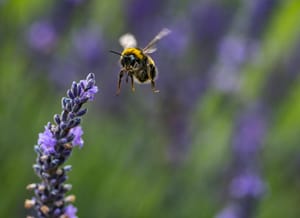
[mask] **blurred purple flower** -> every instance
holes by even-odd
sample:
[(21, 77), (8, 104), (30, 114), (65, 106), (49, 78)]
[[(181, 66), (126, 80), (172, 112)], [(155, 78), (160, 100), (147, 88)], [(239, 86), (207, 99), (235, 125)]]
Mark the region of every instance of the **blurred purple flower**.
[(57, 40), (57, 34), (54, 27), (53, 26), (50, 22), (43, 20), (42, 21), (38, 21), (32, 24), (30, 27), (27, 37), (28, 42), (31, 48), (38, 51), (43, 53), (47, 53), (51, 51), (55, 45)]
[(255, 40), (251, 40), (241, 36), (237, 36), (233, 34), (226, 37), (222, 40), (219, 46), (218, 52), (217, 63), (213, 66), (212, 71), (212, 75), (214, 75), (213, 82), (214, 87), (219, 90), (226, 93), (236, 92), (239, 91), (241, 80), (240, 81), (241, 73), (241, 68), (246, 61), (251, 61), (256, 58), (259, 53), (259, 48), (258, 44)]
[(239, 214), (238, 213), (238, 209), (235, 205), (231, 204), (233, 205), (230, 205), (226, 207), (218, 214), (217, 215), (215, 218), (240, 218)]
[(71, 4), (78, 5), (84, 2), (86, 0), (64, 0), (67, 2)]
[(162, 40), (161, 45), (162, 49), (160, 49), (165, 51), (165, 50), (174, 55), (180, 57), (184, 55), (188, 45), (189, 41), (189, 34), (188, 36), (189, 30), (189, 22), (186, 20), (182, 21), (178, 21), (175, 25), (168, 27), (171, 31), (171, 33), (167, 38), (166, 40)]
[(70, 130), (70, 134), (73, 134), (74, 136), (74, 138), (72, 142), (73, 146), (79, 146), (81, 149), (83, 146), (84, 142), (82, 138), (83, 132), (82, 128), (80, 127), (82, 126), (77, 126)]
[(249, 28), (250, 34), (254, 37), (256, 37), (260, 35), (265, 28), (266, 23), (268, 22), (268, 18), (270, 18), (272, 13), (272, 11), (276, 6), (279, 1), (277, 0), (256, 0), (252, 2), (253, 6), (252, 11), (251, 18), (252, 16)]
[(219, 50), (219, 57), (221, 61), (227, 64), (234, 64), (234, 65), (243, 63), (247, 56), (247, 45), (245, 41), (245, 38), (237, 37), (228, 37), (226, 38), (221, 42)]
[(94, 29), (84, 29), (74, 36), (73, 42), (76, 50), (76, 53), (85, 61), (90, 64), (99, 63), (103, 57), (102, 56), (104, 48), (104, 45), (103, 40), (101, 34)]
[(163, 15), (163, 10), (167, 2), (156, 0), (151, 1), (143, 0), (126, 0), (125, 6), (125, 15), (127, 19), (127, 24), (129, 31), (135, 34), (138, 40), (138, 46), (144, 47), (158, 31), (164, 27), (168, 27), (164, 24), (162, 27), (162, 20), (164, 20)]
[(64, 87), (66, 86), (68, 82), (68, 78), (74, 78), (80, 74), (78, 60), (77, 62), (74, 60), (68, 60), (61, 58), (54, 60), (53, 62), (50, 66), (49, 73), (50, 78), (54, 84), (55, 84), (59, 87)]
[(195, 33), (197, 37), (197, 40), (201, 42), (214, 41), (218, 39), (222, 36), (224, 32), (227, 28), (229, 23), (230, 18), (230, 14), (225, 9), (225, 8), (213, 2), (205, 2), (204, 4), (200, 4), (198, 7), (193, 6), (191, 14), (192, 14), (192, 25), (194, 28)]
[(53, 154), (55, 151), (55, 146), (57, 142), (57, 140), (55, 139), (53, 134), (49, 128), (49, 125), (45, 126), (45, 131), (43, 133), (39, 133), (38, 143), (41, 147), (45, 153), (46, 154)]
[(233, 147), (234, 151), (238, 157), (242, 160), (253, 158), (253, 155), (256, 155), (260, 148), (262, 143), (263, 137), (265, 133), (266, 127), (265, 120), (260, 114), (256, 113), (246, 113), (246, 114), (242, 116), (238, 124), (237, 128), (237, 132), (234, 139), (233, 140)]
[(263, 194), (265, 189), (265, 185), (261, 178), (255, 173), (248, 172), (244, 172), (244, 173), (238, 176), (233, 179), (230, 185), (230, 192), (233, 198), (243, 198), (247, 197), (258, 198)]
[(140, 23), (145, 23), (148, 19), (148, 22), (152, 20), (150, 19), (156, 16), (157, 16), (157, 11), (163, 7), (164, 3), (165, 2), (158, 0), (149, 1), (145, 0), (129, 0), (127, 5), (128, 5), (127, 11), (129, 24), (132, 23), (133, 25), (137, 23), (140, 27)]
[[(266, 185), (261, 176), (260, 177), (258, 153), (262, 146), (262, 140), (264, 139), (266, 128), (266, 116), (262, 105), (257, 105), (253, 108), (251, 107), (240, 116), (236, 124), (236, 130), (232, 140), (233, 147), (232, 176), (229, 187), (229, 192), (228, 196), (233, 205), (237, 208), (235, 213), (238, 218), (242, 217), (249, 218), (254, 216), (257, 206), (257, 204), (263, 195), (266, 189)], [(219, 214), (225, 213), (226, 208)]]
[(68, 205), (65, 209), (64, 215), (68, 216), (66, 217), (69, 218), (77, 218), (76, 214), (77, 212), (77, 208), (72, 205)]
[(212, 76), (213, 74), (213, 79), (212, 83), (213, 87), (219, 91), (226, 93), (235, 93), (239, 91), (240, 87), (240, 77), (239, 73), (241, 73), (232, 65), (224, 65), (220, 64), (222, 65), (215, 65), (211, 73)]

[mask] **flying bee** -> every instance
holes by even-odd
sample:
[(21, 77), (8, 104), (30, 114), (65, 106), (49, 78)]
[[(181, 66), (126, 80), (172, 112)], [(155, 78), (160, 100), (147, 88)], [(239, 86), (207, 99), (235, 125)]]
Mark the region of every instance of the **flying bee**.
[(134, 82), (142, 83), (151, 83), (151, 88), (154, 93), (158, 93), (160, 91), (155, 88), (155, 80), (157, 77), (158, 72), (154, 62), (152, 58), (148, 55), (156, 51), (156, 47), (155, 46), (158, 41), (170, 33), (169, 29), (164, 28), (150, 41), (146, 47), (142, 49), (137, 47), (137, 42), (134, 36), (128, 33), (120, 37), (119, 42), (124, 49), (121, 53), (111, 50), (110, 52), (121, 56), (120, 59), (121, 69), (119, 73), (117, 86), (117, 90), (116, 95), (119, 95), (121, 88), (121, 84), (124, 74), (126, 74), (126, 83), (130, 77), (131, 82), (131, 89), (133, 92), (135, 91)]

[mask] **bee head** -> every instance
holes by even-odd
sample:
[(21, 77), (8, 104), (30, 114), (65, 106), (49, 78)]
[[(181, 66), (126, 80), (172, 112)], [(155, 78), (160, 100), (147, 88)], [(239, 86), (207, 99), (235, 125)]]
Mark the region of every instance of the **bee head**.
[(122, 59), (121, 64), (124, 66), (129, 66), (127, 65), (133, 66), (135, 63), (136, 59), (134, 55), (132, 54), (128, 55), (124, 55)]
[(138, 61), (134, 54), (127, 54), (125, 55), (118, 52), (114, 51), (111, 50), (110, 52), (118, 55), (121, 56), (121, 62), (122, 66), (134, 66), (137, 61)]

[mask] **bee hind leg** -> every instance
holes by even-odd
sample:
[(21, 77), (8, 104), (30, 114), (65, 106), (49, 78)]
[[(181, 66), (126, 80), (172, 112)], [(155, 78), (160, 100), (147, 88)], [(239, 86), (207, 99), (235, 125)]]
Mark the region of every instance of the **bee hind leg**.
[(151, 65), (148, 65), (148, 71), (147, 69), (148, 78), (149, 78), (151, 82), (151, 86), (152, 90), (154, 93), (158, 93), (160, 92), (159, 90), (155, 88), (155, 82), (154, 80), (156, 76), (157, 72), (157, 71), (154, 65), (153, 64), (149, 64)]
[(159, 93), (160, 91), (159, 90), (155, 88), (155, 84), (154, 80), (151, 80), (151, 87), (153, 92), (155, 93)]
[(124, 70), (121, 70), (119, 73), (118, 83), (117, 88), (116, 95), (119, 95), (121, 90), (121, 86), (122, 78), (124, 74)]
[(134, 84), (134, 80), (132, 75), (130, 75), (131, 83), (131, 89), (133, 93), (135, 90)]

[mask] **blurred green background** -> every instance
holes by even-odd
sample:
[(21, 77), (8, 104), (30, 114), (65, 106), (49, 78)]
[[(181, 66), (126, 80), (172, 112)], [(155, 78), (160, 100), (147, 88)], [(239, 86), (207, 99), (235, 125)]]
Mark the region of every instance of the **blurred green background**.
[[(32, 148), (37, 142), (38, 133), (43, 131), (44, 126), (61, 109), (60, 100), (73, 81), (83, 79), (90, 72), (95, 73), (99, 91), (94, 102), (89, 104), (89, 112), (82, 121), (85, 145), (82, 150), (74, 149), (72, 156), (67, 163), (73, 166), (68, 182), (74, 186), (70, 193), (75, 194), (79, 217), (155, 217), (168, 218), (194, 217), (239, 218), (255, 217), (264, 218), (300, 218), (300, 146), (300, 100), (300, 37), (300, 1), (296, 0), (215, 0), (163, 1), (131, 0), (117, 1), (68, 0), (42, 1), (0, 0), (0, 120), (1, 124), (0, 151), (0, 217), (24, 217), (31, 212), (24, 209), (24, 200), (32, 196), (25, 188), (27, 184), (39, 181), (32, 169), (36, 156)], [(122, 51), (117, 39), (124, 33), (132, 32), (142, 48), (164, 27), (168, 27), (173, 33), (158, 43), (158, 50), (153, 56), (159, 71), (157, 86), (161, 93), (153, 95), (149, 85), (136, 86), (136, 93), (131, 93), (129, 84), (124, 83), (119, 97), (115, 96), (119, 68), (118, 57), (109, 53), (109, 49)]]

